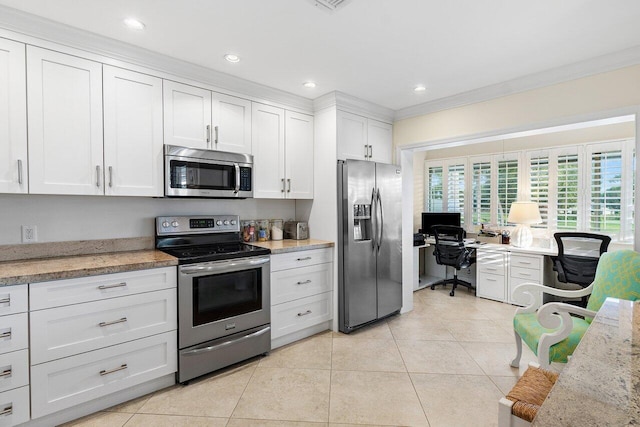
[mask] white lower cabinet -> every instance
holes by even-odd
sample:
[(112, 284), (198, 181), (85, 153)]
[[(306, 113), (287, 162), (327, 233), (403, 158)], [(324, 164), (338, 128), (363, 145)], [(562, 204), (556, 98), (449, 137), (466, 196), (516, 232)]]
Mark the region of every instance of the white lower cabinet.
[(482, 297), (502, 302), (506, 302), (506, 274), (508, 253), (503, 251), (495, 251), (478, 249), (476, 259), (477, 268), (476, 295)]
[(37, 418), (125, 389), (176, 371), (177, 361), (177, 331), (172, 331), (145, 338), (33, 366), (31, 370), (32, 390), (31, 388), (32, 417)]
[(4, 392), (16, 388), (25, 386), (29, 384), (29, 350), (25, 348), (21, 350), (0, 355), (0, 392)]
[(333, 248), (324, 248), (305, 251), (301, 251), (271, 255), (271, 301), (272, 349), (328, 329), (333, 312)]
[(30, 417), (29, 385), (0, 393), (0, 427), (5, 427), (21, 424), (28, 421)]
[(528, 305), (528, 297), (525, 301), (514, 298), (512, 294), (514, 289), (519, 285), (525, 283), (531, 283), (542, 284), (543, 259), (543, 255), (535, 255), (511, 253), (509, 267), (509, 279), (507, 301), (512, 304), (521, 305)]

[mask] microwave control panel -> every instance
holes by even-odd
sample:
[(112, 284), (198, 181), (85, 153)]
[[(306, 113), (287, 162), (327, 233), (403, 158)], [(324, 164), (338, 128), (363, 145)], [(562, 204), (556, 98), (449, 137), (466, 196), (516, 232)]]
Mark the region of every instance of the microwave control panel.
[(240, 185), (239, 187), (240, 191), (251, 191), (251, 168), (249, 167), (240, 167)]

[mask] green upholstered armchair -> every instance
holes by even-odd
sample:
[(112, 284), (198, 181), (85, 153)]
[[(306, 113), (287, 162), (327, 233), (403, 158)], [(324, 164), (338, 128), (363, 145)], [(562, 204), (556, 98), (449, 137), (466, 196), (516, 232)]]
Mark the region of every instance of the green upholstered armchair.
[[(517, 351), (517, 355), (511, 363), (511, 367), (519, 367), (522, 351), (522, 339), (537, 356), (539, 364), (544, 368), (548, 368), (551, 362), (565, 363), (577, 346), (596, 313), (607, 297), (629, 300), (640, 300), (640, 254), (629, 249), (605, 253), (601, 256), (593, 283), (584, 289), (573, 291), (557, 289), (537, 284), (526, 283), (514, 288), (513, 297), (524, 302), (528, 296), (530, 305), (517, 309), (513, 320)], [(542, 301), (542, 292), (563, 297), (580, 297), (591, 295), (586, 309), (565, 303), (548, 303), (540, 307)], [(576, 314), (585, 318), (574, 317), (569, 314)]]

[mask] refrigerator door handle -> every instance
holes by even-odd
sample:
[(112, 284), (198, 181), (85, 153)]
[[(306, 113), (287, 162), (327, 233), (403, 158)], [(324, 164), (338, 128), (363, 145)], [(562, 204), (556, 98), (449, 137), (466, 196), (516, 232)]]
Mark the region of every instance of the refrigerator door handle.
[(370, 216), (373, 228), (372, 238), (371, 239), (372, 244), (372, 248), (375, 252), (377, 241), (376, 243), (377, 231), (377, 213), (375, 207), (375, 201), (376, 189), (372, 187), (371, 201), (371, 205), (370, 203), (371, 209)]
[[(376, 202), (379, 207), (380, 222), (379, 223), (379, 238), (377, 238), (377, 246), (378, 252), (379, 254), (380, 250), (382, 243), (384, 224), (384, 218), (383, 214), (382, 203), (380, 194), (380, 190), (378, 188), (376, 196)], [(377, 219), (377, 211), (376, 213), (376, 221)]]

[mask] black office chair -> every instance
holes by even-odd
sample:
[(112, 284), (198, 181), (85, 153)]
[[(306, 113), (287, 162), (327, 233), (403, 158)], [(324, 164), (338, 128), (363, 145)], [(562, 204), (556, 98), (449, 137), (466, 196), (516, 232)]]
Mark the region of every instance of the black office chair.
[(468, 282), (458, 279), (457, 273), (460, 269), (468, 267), (476, 262), (475, 249), (470, 249), (465, 247), (464, 242), (465, 230), (461, 227), (446, 225), (434, 225), (432, 229), (436, 242), (434, 252), (436, 258), (436, 262), (440, 265), (451, 266), (455, 268), (453, 278), (439, 281), (431, 285), (432, 290), (439, 285), (454, 284), (449, 296), (454, 296), (456, 287), (461, 286), (467, 287), (470, 291), (476, 289)]
[[(553, 262), (553, 269), (557, 272), (558, 282), (576, 284), (583, 288), (587, 287), (593, 282), (600, 256), (607, 251), (611, 238), (608, 236), (599, 234), (578, 232), (559, 232), (554, 234), (555, 239), (558, 247), (558, 256), (551, 258)], [(588, 301), (588, 297), (583, 297), (579, 305), (585, 307)]]

